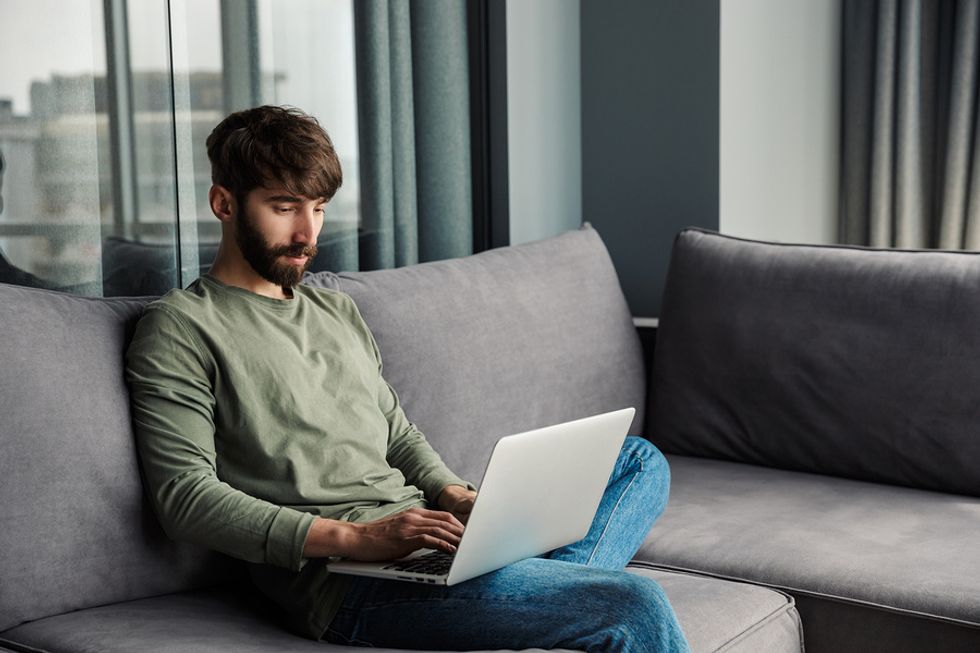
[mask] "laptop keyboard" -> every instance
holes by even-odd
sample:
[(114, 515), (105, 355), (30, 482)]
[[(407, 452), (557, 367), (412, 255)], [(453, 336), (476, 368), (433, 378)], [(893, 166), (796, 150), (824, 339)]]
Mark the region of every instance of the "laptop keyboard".
[(434, 551), (409, 560), (396, 562), (386, 566), (382, 569), (436, 575), (447, 575), (455, 555), (440, 551)]

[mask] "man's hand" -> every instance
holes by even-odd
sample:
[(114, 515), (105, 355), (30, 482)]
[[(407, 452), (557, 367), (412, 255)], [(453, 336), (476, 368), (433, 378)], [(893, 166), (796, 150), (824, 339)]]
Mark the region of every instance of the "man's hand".
[(447, 485), (437, 498), (437, 504), (440, 508), (453, 514), (461, 523), (466, 524), (473, 507), (477, 493), (462, 486), (456, 485)]
[(449, 512), (437, 511), (420, 508), (411, 508), (403, 512), (370, 522), (345, 522), (320, 518), (315, 520), (308, 535), (303, 554), (306, 558), (336, 556), (342, 556), (351, 560), (370, 561), (392, 560), (403, 557), (420, 548), (431, 548), (454, 554), (463, 531), (463, 524)]

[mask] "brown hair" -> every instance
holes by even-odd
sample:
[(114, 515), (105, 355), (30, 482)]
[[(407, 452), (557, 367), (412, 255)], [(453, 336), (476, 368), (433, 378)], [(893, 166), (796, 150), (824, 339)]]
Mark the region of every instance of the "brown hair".
[(249, 191), (256, 188), (277, 185), (294, 194), (312, 199), (330, 200), (342, 183), (342, 170), (331, 140), (315, 118), (293, 107), (261, 106), (232, 113), (219, 123), (206, 140), (208, 158), (211, 163), (213, 183), (227, 188), (242, 206)]

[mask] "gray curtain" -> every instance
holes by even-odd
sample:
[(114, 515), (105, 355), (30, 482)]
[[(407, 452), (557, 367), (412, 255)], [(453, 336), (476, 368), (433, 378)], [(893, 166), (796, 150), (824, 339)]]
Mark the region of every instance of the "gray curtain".
[(466, 0), (358, 0), (354, 2), (360, 160), (361, 225), (357, 239), (342, 239), (334, 244), (331, 267), (338, 270), (381, 269), (470, 254), (473, 247), (473, 213), (471, 187), (471, 147)]
[(980, 64), (980, 0), (843, 0), (842, 66), (843, 70), (842, 129), (841, 240), (850, 244), (910, 248), (980, 249), (980, 114), (977, 89)]

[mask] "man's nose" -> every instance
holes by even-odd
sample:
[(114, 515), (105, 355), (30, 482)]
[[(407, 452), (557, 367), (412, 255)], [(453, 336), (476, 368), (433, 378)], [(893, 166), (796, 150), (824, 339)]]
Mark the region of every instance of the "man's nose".
[(296, 227), (293, 236), (294, 242), (301, 242), (311, 246), (316, 242), (321, 226), (319, 215), (314, 208), (308, 208), (301, 211), (297, 217)]

